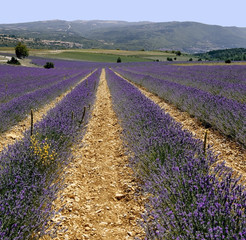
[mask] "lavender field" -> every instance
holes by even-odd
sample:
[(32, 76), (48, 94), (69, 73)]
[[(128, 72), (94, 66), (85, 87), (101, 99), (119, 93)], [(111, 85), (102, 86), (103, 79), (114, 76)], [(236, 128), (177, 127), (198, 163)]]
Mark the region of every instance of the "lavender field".
[(60, 94), (67, 90), (96, 68), (83, 66), (79, 69), (73, 68), (64, 69), (64, 62), (60, 67), (50, 70), (35, 68), (0, 66), (1, 73), (0, 80), (0, 89), (1, 93), (0, 102), (0, 111), (1, 119), (0, 132), (4, 132), (14, 125), (25, 118), (29, 114), (31, 109), (36, 110), (49, 102)]
[(214, 95), (223, 96), (229, 99), (235, 100), (239, 102), (246, 103), (246, 85), (245, 81), (246, 77), (246, 69), (244, 65), (233, 65), (229, 66), (225, 65), (224, 66), (218, 65), (195, 65), (191, 66), (173, 65), (169, 65), (161, 63), (157, 63), (153, 64), (144, 64), (133, 66), (124, 67), (123, 69), (134, 73), (139, 73), (143, 74), (146, 78), (151, 77), (165, 80), (171, 82), (177, 83), (186, 86), (191, 87), (205, 91), (210, 93)]
[(246, 70), (245, 66), (177, 66), (160, 64), (154, 64), (118, 67), (114, 69), (123, 76), (145, 88), (149, 91), (156, 94), (165, 100), (173, 104), (178, 108), (201, 120), (207, 126), (216, 128), (222, 133), (232, 138), (246, 146), (246, 139), (245, 141), (246, 130)]
[[(131, 82), (141, 86), (194, 117), (200, 120), (206, 128), (218, 129), (223, 136), (228, 137), (244, 149), (246, 145), (246, 66), (182, 66), (156, 62), (150, 63), (99, 63), (59, 60), (54, 60), (55, 69), (15, 67), (0, 64), (0, 133), (4, 133), (12, 126), (16, 125), (33, 109), (37, 109), (77, 84), (81, 79), (86, 78), (80, 83), (38, 122), (24, 133), (22, 139), (6, 147), (0, 154), (0, 239), (39, 239), (45, 236), (55, 237), (63, 219), (54, 220), (62, 209), (56, 209), (54, 203), (64, 188), (65, 169), (73, 162), (72, 150), (77, 143), (82, 141), (87, 129), (87, 125), (91, 118), (96, 118), (98, 114), (92, 113), (100, 82), (102, 68), (106, 68), (106, 78), (114, 111), (122, 129), (120, 133), (132, 172), (138, 185), (136, 197), (145, 196), (144, 208), (139, 221), (145, 235), (144, 239), (173, 239), (178, 240), (195, 239), (199, 240), (210, 239), (230, 239), (241, 240), (246, 239), (246, 190), (241, 176), (225, 164), (226, 160), (220, 161), (210, 146), (197, 139), (158, 105), (145, 96)], [(103, 178), (100, 183), (94, 183), (83, 174), (82, 178), (85, 185), (92, 188), (106, 189)], [(47, 59), (33, 58), (32, 62), (39, 66), (43, 66)], [(87, 229), (93, 236), (93, 230), (88, 230), (93, 223), (89, 223), (78, 227)], [(116, 202), (127, 201), (127, 193), (119, 198)], [(93, 198), (93, 204), (97, 206), (99, 195)], [(110, 149), (106, 149), (108, 157), (111, 157)], [(75, 197), (72, 201), (76, 204), (80, 204)], [(102, 143), (97, 134), (96, 142)], [(70, 209), (68, 214), (77, 214)], [(102, 226), (106, 229), (108, 225), (104, 222)], [(85, 192), (81, 197), (88, 199)], [(99, 209), (98, 216), (105, 210)], [(97, 149), (89, 149), (93, 154)], [(91, 209), (91, 216), (96, 211)], [(111, 222), (110, 227), (117, 223)], [(104, 126), (110, 131), (110, 126)], [(97, 169), (96, 163), (92, 166)]]

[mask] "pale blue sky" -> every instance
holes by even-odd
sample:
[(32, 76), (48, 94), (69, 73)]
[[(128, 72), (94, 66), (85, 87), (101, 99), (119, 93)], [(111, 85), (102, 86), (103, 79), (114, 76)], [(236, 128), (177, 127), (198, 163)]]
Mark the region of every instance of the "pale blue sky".
[(246, 27), (246, 0), (159, 0), (74, 0), (19, 0), (0, 0), (0, 23), (13, 23), (34, 21), (59, 19), (64, 20), (114, 20), (137, 21), (150, 21), (157, 22), (180, 21), (194, 21), (203, 23), (227, 26), (231, 26)]

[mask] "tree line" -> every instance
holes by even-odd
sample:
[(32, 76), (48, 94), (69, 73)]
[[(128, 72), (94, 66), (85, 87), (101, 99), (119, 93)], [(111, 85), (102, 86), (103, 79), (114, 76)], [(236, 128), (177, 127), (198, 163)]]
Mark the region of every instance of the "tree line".
[(246, 49), (244, 48), (231, 48), (233, 49), (229, 49), (215, 50), (204, 53), (200, 53), (196, 54), (195, 55), (203, 59), (211, 61), (216, 61), (214, 60), (223, 61), (229, 60), (232, 61), (246, 61)]

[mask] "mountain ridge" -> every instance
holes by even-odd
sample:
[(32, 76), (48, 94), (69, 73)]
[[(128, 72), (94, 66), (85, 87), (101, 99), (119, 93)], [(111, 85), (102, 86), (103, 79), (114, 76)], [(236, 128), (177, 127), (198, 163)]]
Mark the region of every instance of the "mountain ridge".
[(72, 21), (60, 20), (49, 20), (45, 21), (39, 21), (22, 23), (8, 24), (0, 24), (0, 39), (3, 35), (27, 38), (31, 38), (38, 42), (36, 45), (41, 44), (37, 41), (45, 40), (66, 42), (74, 43), (77, 48), (98, 48), (113, 49), (138, 50), (142, 49), (149, 50), (158, 50), (162, 49), (169, 50), (178, 50), (190, 53), (211, 51), (212, 50), (232, 48), (246, 48), (246, 28), (230, 26), (226, 26), (212, 25), (189, 21), (181, 22), (177, 21), (167, 22), (152, 22), (146, 21), (132, 22), (113, 20), (76, 20)]

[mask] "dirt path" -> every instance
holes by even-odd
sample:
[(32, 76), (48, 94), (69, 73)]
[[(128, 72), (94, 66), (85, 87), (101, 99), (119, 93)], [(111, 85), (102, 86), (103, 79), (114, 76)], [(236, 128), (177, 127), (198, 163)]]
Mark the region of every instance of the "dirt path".
[[(221, 134), (217, 130), (209, 129), (208, 136), (208, 144), (212, 145), (212, 149), (214, 150), (215, 154), (219, 154), (219, 161), (226, 161), (226, 165), (234, 169), (239, 173), (246, 179), (246, 150), (241, 146), (234, 141), (229, 139)], [(199, 120), (195, 118), (191, 118), (187, 112), (183, 112), (178, 109), (173, 105), (166, 102), (162, 99), (146, 90), (146, 89), (131, 82), (126, 79), (119, 74), (115, 72), (118, 76), (123, 78), (135, 86), (147, 97), (157, 104), (176, 121), (182, 124), (183, 128), (191, 132), (195, 137), (199, 139), (204, 140), (204, 135), (206, 130)]]
[[(111, 99), (105, 78), (105, 70), (103, 69), (100, 79), (95, 106), (93, 110), (83, 142), (79, 143), (74, 147), (73, 152), (75, 158), (71, 166), (67, 171), (67, 176), (65, 182), (67, 186), (62, 193), (66, 206), (60, 215), (65, 218), (61, 226), (68, 229), (66, 233), (60, 234), (57, 239), (69, 239), (73, 240), (78, 239), (112, 240), (133, 239), (136, 237), (143, 239), (143, 235), (136, 222), (142, 210), (140, 199), (137, 203), (134, 193), (136, 186), (131, 170), (127, 165), (127, 156), (124, 155), (124, 151), (120, 137), (121, 130), (112, 107)], [(57, 206), (63, 203), (56, 203)]]
[[(30, 128), (30, 125), (31, 117), (29, 114), (28, 117), (16, 125), (12, 127), (7, 131), (1, 134), (0, 137), (0, 152), (6, 147), (9, 145), (13, 144), (16, 140), (20, 140), (23, 136), (23, 134), (26, 130)], [(34, 113), (34, 123), (41, 120), (42, 119), (44, 115), (46, 115), (49, 110), (55, 107), (58, 102), (60, 101), (69, 93), (79, 84), (91, 75), (93, 72), (81, 79), (78, 83), (67, 91), (57, 97), (48, 104), (40, 108), (36, 111)]]

